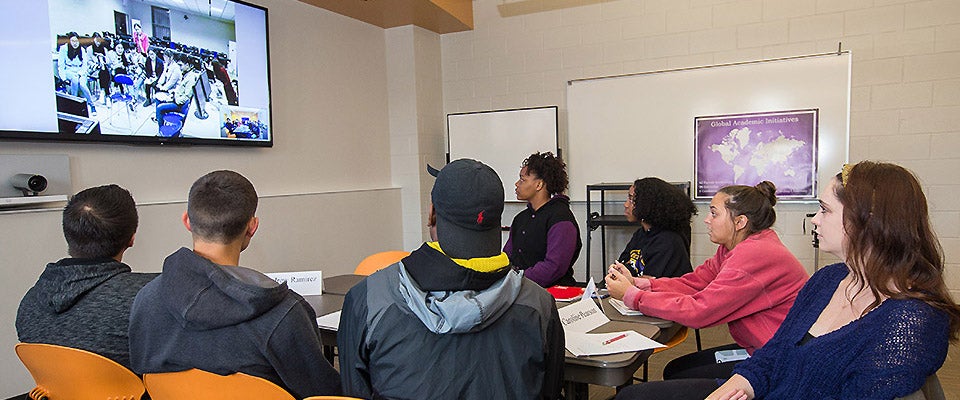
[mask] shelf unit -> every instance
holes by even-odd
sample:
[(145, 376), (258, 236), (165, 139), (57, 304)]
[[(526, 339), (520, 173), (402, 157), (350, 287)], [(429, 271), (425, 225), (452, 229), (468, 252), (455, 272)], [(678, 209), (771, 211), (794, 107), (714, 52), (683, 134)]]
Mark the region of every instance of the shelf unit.
[[(602, 183), (587, 185), (586, 198), (587, 217), (586, 264), (586, 281), (590, 280), (591, 262), (591, 243), (593, 231), (600, 228), (601, 238), (601, 252), (602, 262), (607, 261), (606, 226), (625, 227), (639, 227), (636, 223), (629, 222), (620, 208), (616, 214), (606, 214), (607, 191), (627, 192), (633, 183)], [(669, 182), (690, 196), (690, 182)], [(599, 192), (599, 207), (595, 208), (593, 192)]]
[[(627, 220), (626, 216), (621, 213), (617, 214), (606, 214), (607, 191), (619, 191), (624, 192), (629, 189), (632, 183), (599, 183), (595, 184), (587, 185), (586, 198), (587, 214), (586, 267), (586, 275), (585, 280), (589, 282), (591, 267), (591, 248), (592, 232), (600, 227), (601, 239), (601, 250), (602, 260), (606, 260), (606, 226), (619, 226), (626, 227), (635, 225)], [(599, 207), (595, 209), (595, 204), (593, 192), (599, 192)]]

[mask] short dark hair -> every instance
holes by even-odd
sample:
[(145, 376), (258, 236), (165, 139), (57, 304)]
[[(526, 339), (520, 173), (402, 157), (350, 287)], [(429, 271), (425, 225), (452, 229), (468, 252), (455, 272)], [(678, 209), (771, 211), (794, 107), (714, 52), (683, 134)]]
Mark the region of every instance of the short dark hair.
[(690, 197), (679, 188), (656, 177), (648, 177), (636, 180), (633, 184), (633, 215), (637, 221), (645, 221), (654, 227), (675, 232), (683, 237), (688, 253), (691, 240), (691, 217), (698, 212)]
[(566, 165), (562, 159), (556, 156), (551, 152), (537, 153), (531, 155), (523, 161), (522, 166), (527, 168), (528, 172), (536, 175), (539, 179), (543, 180), (550, 195), (563, 193), (567, 189), (568, 183), (568, 176), (566, 170)]
[(774, 207), (777, 201), (775, 184), (769, 181), (763, 181), (754, 186), (736, 185), (720, 188), (719, 193), (724, 193), (729, 196), (724, 205), (730, 212), (731, 219), (742, 214), (748, 217), (747, 231), (748, 235), (764, 230), (772, 226), (776, 220), (776, 213)]
[(250, 219), (254, 217), (257, 207), (258, 199), (256, 191), (251, 182), (237, 172), (225, 170), (219, 170), (207, 174), (197, 180), (191, 187), (188, 200), (188, 214), (191, 230), (194, 234), (206, 240), (219, 243), (228, 243), (240, 237), (244, 232)]
[(129, 191), (114, 184), (85, 189), (71, 197), (64, 209), (62, 220), (62, 225), (70, 256), (77, 258), (111, 258), (121, 253), (129, 244), (138, 227), (138, 216), (135, 203)]

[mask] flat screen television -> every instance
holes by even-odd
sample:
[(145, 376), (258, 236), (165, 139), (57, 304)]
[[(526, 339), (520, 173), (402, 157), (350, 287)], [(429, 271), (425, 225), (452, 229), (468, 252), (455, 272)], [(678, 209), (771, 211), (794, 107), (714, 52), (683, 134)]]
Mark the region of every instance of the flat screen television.
[(267, 8), (239, 1), (215, 0), (194, 1), (172, 0), (33, 0), (0, 2), (0, 14), (7, 17), (0, 27), (0, 53), (5, 61), (0, 64), (0, 139), (43, 141), (110, 142), (145, 144), (202, 144), (270, 147), (273, 141), (269, 71), (268, 21)]

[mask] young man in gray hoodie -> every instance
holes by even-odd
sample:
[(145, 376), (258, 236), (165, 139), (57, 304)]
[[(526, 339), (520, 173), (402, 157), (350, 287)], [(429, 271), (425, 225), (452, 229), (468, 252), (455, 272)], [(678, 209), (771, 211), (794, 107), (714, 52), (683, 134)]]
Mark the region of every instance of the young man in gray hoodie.
[(564, 360), (564, 337), (554, 300), (545, 290), (513, 269), (506, 254), (502, 253), (500, 227), (504, 196), (501, 181), (492, 168), (474, 160), (461, 159), (448, 164), (438, 174), (432, 192), (438, 241), (426, 243), (401, 261), (375, 273), (352, 288), (345, 297), (338, 333), (340, 367), (345, 395), (366, 398), (449, 399), (558, 399), (562, 385)]
[(106, 185), (83, 190), (72, 197), (64, 208), (62, 226), (70, 257), (47, 265), (34, 287), (28, 290), (20, 304), (15, 322), (20, 342), (53, 344), (81, 349), (105, 356), (129, 368), (130, 364), (127, 334), (131, 305), (138, 291), (158, 274), (131, 273), (131, 268), (122, 262), (124, 252), (132, 246), (138, 225), (138, 216), (134, 200), (128, 191), (116, 185)]
[(232, 171), (214, 171), (198, 179), (190, 189), (187, 210), (181, 219), (193, 238), (193, 249), (182, 248), (166, 258), (161, 275), (142, 289), (135, 299), (131, 312), (130, 343), (133, 370), (139, 374), (180, 371), (195, 368), (223, 375), (240, 372), (267, 379), (285, 388), (297, 398), (319, 395), (340, 394), (339, 375), (323, 357), (315, 313), (302, 297), (256, 270), (239, 266), (240, 253), (247, 248), (260, 223), (255, 215), (258, 199), (253, 185), (241, 175)]

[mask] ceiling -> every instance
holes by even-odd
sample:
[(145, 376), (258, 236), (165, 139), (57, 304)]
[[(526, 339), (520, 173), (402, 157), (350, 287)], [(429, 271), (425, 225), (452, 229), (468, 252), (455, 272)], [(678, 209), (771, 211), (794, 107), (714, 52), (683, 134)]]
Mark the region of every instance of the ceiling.
[[(415, 25), (440, 34), (473, 30), (473, 19), (472, 0), (299, 0), (302, 2), (316, 6), (362, 21), (384, 28), (389, 28), (408, 25)], [(187, 1), (205, 1), (203, 0), (183, 0)]]
[(235, 17), (235, 6), (233, 2), (229, 2), (225, 0), (150, 0), (149, 4), (182, 12), (201, 15), (216, 19), (233, 21)]
[[(300, 0), (301, 2), (309, 4), (384, 28), (411, 25), (415, 25), (441, 34), (446, 33), (473, 30), (473, 19), (472, 0)], [(149, 4), (192, 14), (204, 15), (212, 18), (233, 21), (235, 16), (235, 3), (225, 0), (150, 0)]]

